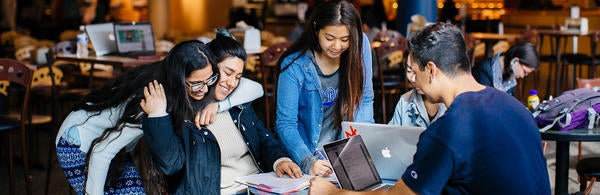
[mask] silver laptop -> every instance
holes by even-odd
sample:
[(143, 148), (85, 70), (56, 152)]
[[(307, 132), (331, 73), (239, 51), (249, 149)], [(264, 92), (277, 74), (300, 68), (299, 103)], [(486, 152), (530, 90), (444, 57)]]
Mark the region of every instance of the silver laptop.
[(116, 41), (116, 45), (119, 55), (130, 57), (134, 57), (156, 55), (153, 32), (151, 23), (147, 22), (135, 22), (131, 23), (114, 23), (114, 30)]
[(413, 157), (416, 152), (416, 147), (420, 135), (425, 129), (421, 127), (407, 126), (399, 126), (383, 124), (377, 124), (350, 122), (345, 121), (340, 124), (345, 137), (349, 137), (355, 135), (361, 135), (365, 142), (367, 149), (372, 153), (372, 158), (380, 176), (384, 179), (396, 180), (400, 178), (406, 169), (413, 161)]
[(92, 24), (86, 25), (86, 31), (94, 49), (96, 53), (96, 56), (102, 56), (108, 54), (117, 52), (117, 47), (115, 42), (114, 29), (113, 23), (103, 23), (99, 24)]
[(351, 137), (339, 140), (323, 145), (323, 148), (342, 189), (346, 189), (350, 190), (359, 191), (386, 190), (390, 189), (393, 185), (389, 184), (384, 184), (378, 173), (367, 148), (360, 135), (356, 135)]

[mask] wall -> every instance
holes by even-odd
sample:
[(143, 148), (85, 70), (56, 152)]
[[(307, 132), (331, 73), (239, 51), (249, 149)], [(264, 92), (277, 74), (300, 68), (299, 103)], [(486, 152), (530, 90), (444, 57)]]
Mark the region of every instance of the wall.
[(216, 28), (226, 26), (228, 22), (228, 16), (229, 10), (232, 5), (232, 1), (222, 0), (171, 0), (169, 3), (169, 13), (163, 16), (170, 16), (168, 22), (169, 28), (167, 34), (179, 36), (184, 36), (193, 37), (207, 31), (212, 31)]

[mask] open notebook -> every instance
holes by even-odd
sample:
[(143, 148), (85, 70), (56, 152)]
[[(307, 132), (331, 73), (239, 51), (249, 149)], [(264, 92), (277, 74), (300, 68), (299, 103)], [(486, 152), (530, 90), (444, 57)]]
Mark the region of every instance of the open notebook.
[(277, 177), (273, 171), (268, 173), (262, 173), (249, 175), (236, 178), (235, 181), (250, 187), (256, 188), (263, 191), (283, 194), (284, 193), (289, 193), (299, 191), (304, 189), (308, 187), (310, 179), (314, 176), (307, 175), (303, 175), (303, 177), (294, 179), (284, 174), (282, 177)]

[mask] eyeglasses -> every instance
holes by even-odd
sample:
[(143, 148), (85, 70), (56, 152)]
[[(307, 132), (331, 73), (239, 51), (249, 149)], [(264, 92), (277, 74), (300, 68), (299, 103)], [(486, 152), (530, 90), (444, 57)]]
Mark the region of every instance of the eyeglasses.
[(190, 89), (192, 93), (195, 93), (200, 91), (206, 86), (211, 86), (217, 82), (219, 75), (218, 73), (210, 77), (205, 81), (197, 81), (199, 82), (190, 83), (187, 81), (185, 82), (186, 84)]

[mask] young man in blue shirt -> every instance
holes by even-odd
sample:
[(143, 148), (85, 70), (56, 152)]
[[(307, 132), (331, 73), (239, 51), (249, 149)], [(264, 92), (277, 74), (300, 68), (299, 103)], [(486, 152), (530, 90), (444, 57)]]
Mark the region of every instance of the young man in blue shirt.
[[(514, 98), (499, 90), (479, 84), (470, 73), (470, 65), (463, 36), (459, 28), (450, 24), (438, 23), (426, 27), (411, 38), (409, 45), (410, 54), (408, 60), (409, 67), (416, 73), (415, 85), (430, 99), (445, 104), (448, 108), (444, 115), (428, 127), (420, 137), (413, 163), (390, 191), (364, 192), (366, 194), (537, 194), (551, 194), (546, 164), (542, 151), (541, 141), (538, 129), (530, 112)], [(317, 178), (312, 180), (310, 190), (311, 194), (338, 194), (351, 193), (336, 188), (325, 179)]]

